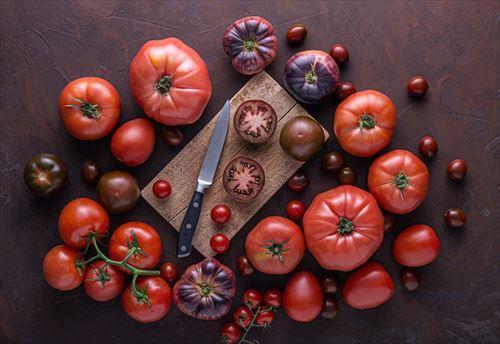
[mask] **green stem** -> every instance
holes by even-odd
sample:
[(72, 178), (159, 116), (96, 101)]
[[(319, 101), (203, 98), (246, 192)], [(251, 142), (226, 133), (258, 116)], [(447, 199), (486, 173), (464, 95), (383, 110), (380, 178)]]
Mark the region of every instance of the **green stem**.
[(344, 217), (340, 217), (339, 222), (337, 225), (338, 226), (338, 230), (337, 230), (340, 235), (346, 235), (351, 233), (355, 228), (352, 222), (348, 219)]
[(316, 83), (317, 79), (316, 72), (315, 74), (314, 70), (311, 70), (307, 72), (305, 76), (306, 81), (308, 84), (312, 84)]
[(375, 127), (376, 123), (375, 119), (373, 115), (369, 113), (363, 112), (363, 113), (360, 117), (359, 123), (359, 127), (362, 131), (363, 128), (368, 129)]
[(172, 85), (172, 76), (168, 75), (167, 75), (160, 78), (155, 85), (156, 89), (163, 95), (167, 94), (169, 91)]
[[(243, 335), (240, 339), (239, 344), (248, 343), (250, 342), (245, 339), (252, 327), (253, 327), (258, 315), (259, 315), (261, 308), (261, 306), (259, 306), (254, 314), (252, 311), (253, 317), (251, 322), (247, 327), (243, 327), (245, 331)], [(251, 311), (251, 308), (250, 309)]]
[(73, 99), (81, 105), (77, 105), (69, 104), (64, 107), (66, 107), (75, 108), (80, 110), (84, 116), (93, 119), (97, 119), (101, 118), (102, 115), (98, 108), (99, 108), (99, 104), (93, 104), (89, 103), (77, 98)]
[(400, 193), (401, 199), (403, 199), (403, 190), (410, 186), (410, 180), (408, 176), (403, 172), (400, 172), (393, 178), (392, 183), (394, 185), (399, 189)]

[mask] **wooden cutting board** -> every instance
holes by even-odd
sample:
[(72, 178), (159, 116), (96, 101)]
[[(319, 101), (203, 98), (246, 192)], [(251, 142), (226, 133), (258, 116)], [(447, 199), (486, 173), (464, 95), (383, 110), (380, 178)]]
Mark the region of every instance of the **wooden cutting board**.
[[(206, 257), (213, 256), (214, 252), (210, 248), (209, 240), (214, 233), (223, 232), (230, 240), (269, 199), (275, 192), (279, 190), (304, 162), (295, 161), (283, 152), (279, 143), (279, 134), (283, 126), (289, 119), (299, 115), (309, 115), (280, 85), (264, 71), (250, 79), (230, 101), (231, 107), (231, 118), (225, 143), (212, 186), (206, 190), (197, 229), (193, 239), (193, 246)], [(204, 155), (219, 115), (217, 114), (184, 149), (163, 168), (158, 174), (142, 191), (142, 195), (178, 232), (197, 183), (197, 178)], [(278, 120), (277, 128), (273, 136), (269, 141), (258, 147), (253, 147), (242, 140), (235, 131), (233, 124), (234, 113), (240, 104), (248, 99), (261, 99), (270, 104), (275, 110)], [(256, 199), (248, 203), (243, 203), (232, 200), (224, 190), (221, 177), (227, 163), (237, 156), (246, 156), (258, 162), (263, 168), (265, 172), (265, 184), (261, 192)], [(210, 211), (216, 204), (225, 204), (229, 206), (232, 212), (230, 221), (221, 228), (210, 219)], [(152, 186), (157, 179), (167, 179), (173, 186), (173, 193), (167, 199), (157, 199), (152, 192)], [(327, 131), (323, 129), (327, 140), (329, 136)]]

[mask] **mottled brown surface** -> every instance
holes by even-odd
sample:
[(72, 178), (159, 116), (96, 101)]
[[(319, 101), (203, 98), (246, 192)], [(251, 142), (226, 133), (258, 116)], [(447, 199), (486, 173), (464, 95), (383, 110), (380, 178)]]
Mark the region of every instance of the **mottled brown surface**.
[[(1, 234), (0, 243), (0, 342), (45, 343), (214, 343), (223, 320), (210, 322), (196, 321), (173, 309), (161, 322), (146, 325), (133, 322), (121, 309), (119, 302), (97, 303), (86, 297), (82, 289), (64, 293), (53, 290), (42, 279), (41, 262), (45, 252), (60, 242), (56, 228), (58, 213), (66, 202), (79, 196), (95, 197), (95, 191), (80, 179), (80, 166), (86, 159), (96, 159), (105, 170), (122, 168), (109, 152), (109, 139), (88, 143), (79, 142), (66, 133), (58, 117), (56, 96), (69, 80), (86, 75), (102, 76), (118, 87), (123, 103), (121, 122), (143, 114), (132, 98), (128, 83), (128, 65), (137, 50), (146, 40), (175, 36), (197, 49), (208, 65), (214, 86), (214, 94), (202, 120), (184, 129), (187, 144), (222, 106), (249, 79), (234, 72), (221, 47), (221, 35), (226, 25), (243, 15), (262, 14), (275, 25), (280, 45), (277, 59), (266, 71), (281, 83), (283, 66), (289, 54), (302, 49), (327, 49), (333, 41), (346, 43), (351, 53), (351, 61), (341, 71), (343, 79), (354, 82), (359, 89), (375, 88), (389, 95), (397, 106), (399, 118), (398, 129), (390, 148), (402, 147), (417, 152), (418, 139), (425, 134), (432, 134), (440, 143), (438, 156), (430, 163), (431, 187), (427, 200), (412, 214), (398, 217), (396, 230), (387, 236), (383, 245), (374, 258), (384, 264), (396, 280), (400, 270), (389, 253), (394, 235), (407, 225), (422, 222), (435, 227), (442, 241), (442, 253), (438, 261), (420, 270), (423, 280), (421, 289), (413, 295), (405, 292), (397, 280), (395, 297), (379, 309), (363, 311), (352, 310), (342, 303), (339, 315), (333, 320), (318, 319), (308, 324), (296, 324), (280, 312), (270, 333), (258, 337), (265, 343), (498, 343), (500, 329), (499, 226), (500, 157), (499, 118), (499, 2), (309, 2), (189, 2), (12, 2), (1, 1), (0, 6), (1, 109), (0, 122)], [(41, 200), (31, 196), (21, 181), (22, 168), (26, 160), (42, 150), (60, 154), (69, 166), (70, 181), (65, 191), (53, 199)], [(165, 246), (165, 260), (172, 260), (183, 268), (202, 259), (197, 252), (180, 262), (175, 257), (176, 232), (142, 199), (132, 213), (112, 218), (113, 227), (128, 220), (144, 220), (159, 229)], [(243, 252), (245, 235), (256, 222), (268, 215), (281, 214), (286, 203), (293, 195), (283, 187), (233, 240), (230, 251), (220, 259), (233, 268), (236, 257)], [(183, 148), (170, 148), (159, 141), (150, 160), (142, 166), (131, 169), (143, 187)], [(315, 194), (336, 185), (335, 178), (320, 170), (320, 156), (304, 165), (312, 183), (302, 198), (308, 204)], [(256, 273), (248, 278), (238, 277), (238, 298), (245, 288), (283, 287), (287, 278)], [(408, 97), (405, 88), (407, 77), (420, 72), (430, 79), (430, 90), (425, 99), (417, 101)], [(458, 156), (465, 158), (470, 166), (467, 179), (458, 185), (446, 179), (445, 168), (448, 161)], [(451, 205), (463, 208), (469, 216), (469, 223), (464, 229), (452, 230), (443, 225), (442, 212)], [(288, 26), (296, 21), (307, 25), (309, 34), (303, 47), (289, 48), (283, 38)], [(319, 106), (305, 107), (330, 131), (336, 101), (330, 100)], [(371, 159), (347, 158), (358, 172), (359, 186), (365, 187), (366, 171)], [(308, 253), (300, 265), (320, 276), (323, 272)], [(330, 139), (325, 150), (340, 148), (334, 138)]]

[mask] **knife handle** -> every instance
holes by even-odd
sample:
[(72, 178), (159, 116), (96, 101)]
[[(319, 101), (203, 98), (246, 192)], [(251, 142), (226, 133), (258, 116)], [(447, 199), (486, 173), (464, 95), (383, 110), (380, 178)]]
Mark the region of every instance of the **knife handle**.
[(181, 226), (178, 239), (177, 250), (177, 257), (185, 257), (189, 255), (191, 250), (192, 239), (199, 219), (203, 197), (203, 193), (196, 190), (191, 200), (184, 218)]

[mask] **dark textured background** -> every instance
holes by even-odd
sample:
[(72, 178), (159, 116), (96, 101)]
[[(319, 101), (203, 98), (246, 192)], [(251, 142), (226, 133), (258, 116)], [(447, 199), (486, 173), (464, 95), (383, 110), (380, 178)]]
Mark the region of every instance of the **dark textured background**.
[[(260, 2), (96, 2), (80, 1), (58, 2), (1, 2), (0, 6), (1, 43), (0, 192), (1, 209), (0, 264), (0, 342), (55, 343), (215, 343), (220, 326), (229, 318), (208, 322), (191, 319), (173, 308), (162, 321), (152, 324), (140, 324), (127, 317), (118, 302), (97, 303), (88, 298), (82, 289), (64, 293), (53, 290), (43, 281), (41, 267), (44, 254), (60, 241), (57, 231), (57, 216), (65, 203), (79, 196), (96, 197), (93, 188), (85, 185), (80, 176), (80, 165), (87, 159), (96, 159), (105, 170), (124, 168), (109, 153), (109, 138), (89, 143), (78, 142), (65, 131), (58, 117), (57, 96), (68, 81), (83, 76), (100, 76), (112, 82), (121, 94), (123, 106), (120, 122), (144, 115), (131, 96), (128, 80), (128, 64), (142, 44), (151, 39), (176, 36), (197, 50), (207, 63), (214, 86), (214, 94), (201, 121), (184, 129), (187, 143), (249, 78), (234, 72), (222, 51), (221, 36), (226, 25), (242, 16), (255, 14), (264, 16), (274, 24), (279, 40), (278, 59), (266, 70), (281, 83), (284, 62), (293, 52), (305, 49), (328, 49), (332, 42), (343, 42), (350, 48), (351, 60), (341, 73), (343, 79), (354, 82), (359, 89), (374, 88), (388, 94), (397, 105), (399, 120), (396, 136), (389, 148), (406, 148), (416, 152), (419, 139), (427, 133), (439, 140), (439, 155), (428, 164), (431, 174), (431, 188), (427, 199), (415, 213), (397, 217), (397, 229), (388, 236), (374, 258), (386, 266), (396, 282), (396, 292), (391, 301), (377, 309), (362, 311), (350, 309), (342, 302), (340, 312), (334, 320), (318, 319), (308, 324), (295, 323), (280, 312), (270, 333), (257, 336), (265, 343), (491, 343), (498, 342), (500, 329), (499, 226), (500, 153), (499, 122), (499, 26), (500, 2), (306, 2), (298, 1)], [(438, 261), (420, 270), (423, 282), (420, 290), (412, 295), (399, 284), (399, 267), (392, 259), (390, 249), (395, 234), (408, 225), (420, 222), (433, 226), (442, 240), (442, 252)], [(66, 189), (56, 197), (46, 200), (33, 197), (21, 181), (24, 162), (41, 150), (60, 154), (68, 164), (70, 180)], [(196, 252), (183, 261), (174, 258), (176, 234), (154, 210), (142, 200), (130, 214), (112, 217), (113, 228), (128, 220), (144, 220), (159, 229), (165, 248), (164, 259), (173, 261), (183, 268), (202, 259)], [(233, 268), (236, 257), (243, 253), (245, 236), (257, 221), (270, 214), (282, 214), (286, 202), (294, 196), (283, 187), (234, 239), (230, 251), (220, 259)], [(159, 140), (152, 156), (144, 165), (131, 169), (143, 187), (183, 147), (171, 148)], [(302, 198), (307, 203), (319, 192), (335, 186), (335, 178), (321, 171), (319, 156), (304, 165), (312, 183)], [(252, 288), (284, 287), (287, 278), (256, 273), (246, 278), (238, 277), (238, 301), (243, 289)], [(418, 101), (407, 96), (405, 86), (408, 76), (422, 72), (430, 81), (430, 90), (424, 99)], [(448, 181), (445, 170), (447, 161), (458, 156), (467, 160), (470, 170), (466, 179), (458, 184)], [(463, 208), (469, 216), (469, 224), (461, 229), (448, 229), (442, 221), (442, 212), (453, 205)], [(308, 26), (309, 35), (303, 46), (293, 49), (286, 45), (284, 34), (289, 25), (299, 22)], [(330, 100), (321, 105), (306, 107), (330, 131), (336, 100)], [(372, 159), (347, 158), (358, 172), (358, 186), (366, 187), (366, 171)], [(324, 272), (308, 253), (300, 265), (320, 275)], [(340, 149), (334, 137), (324, 149)]]

